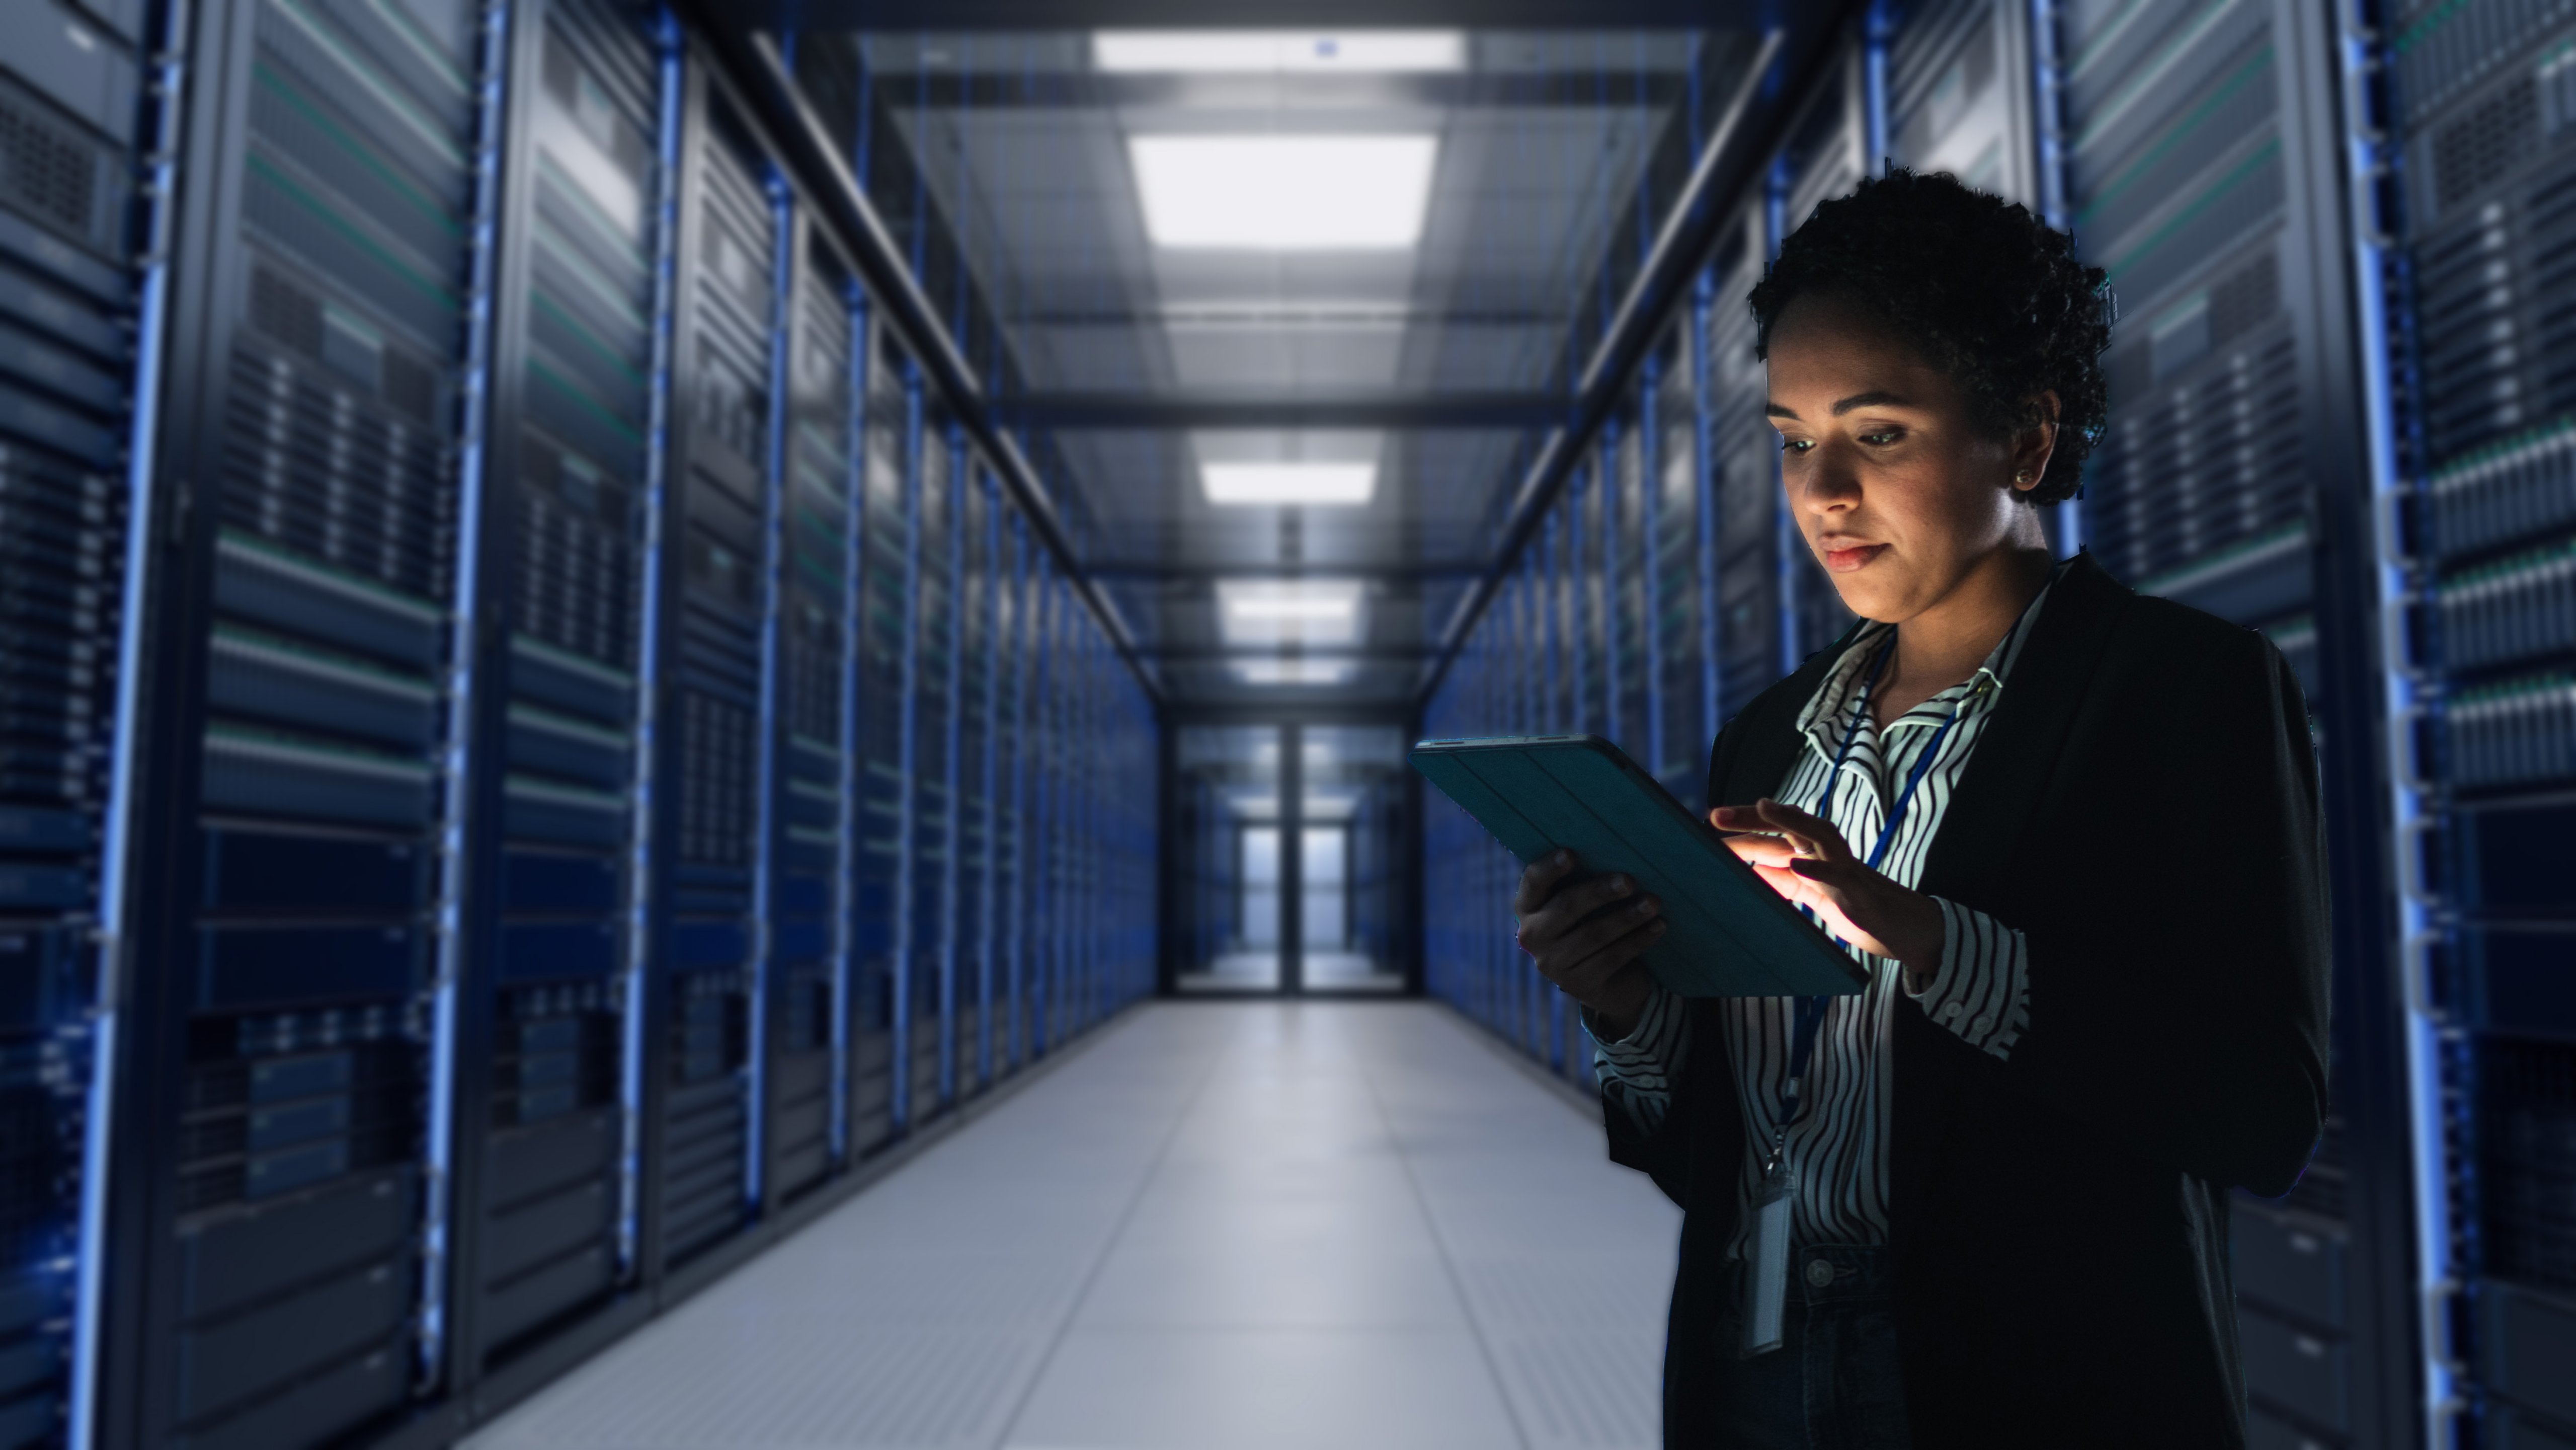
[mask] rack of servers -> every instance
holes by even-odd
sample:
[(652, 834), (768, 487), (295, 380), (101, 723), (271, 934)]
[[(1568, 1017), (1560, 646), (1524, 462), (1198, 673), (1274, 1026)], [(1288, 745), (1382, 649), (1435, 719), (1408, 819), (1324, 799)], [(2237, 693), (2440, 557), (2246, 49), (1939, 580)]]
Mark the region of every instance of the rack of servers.
[(615, 0), (27, 0), (0, 8), (0, 650), (8, 741), (0, 785), (0, 1087), (8, 1162), (0, 1288), (0, 1447), (442, 1445), (927, 1142), (976, 1098), (1152, 989), (1152, 790), (1156, 724), (1150, 701), (1018, 493), (960, 429), (844, 244), (696, 38), (656, 7)]
[[(2121, 318), (2108, 356), (2112, 419), (2075, 500), (2048, 520), (2059, 553), (2083, 547), (2120, 580), (2265, 632), (2299, 674), (2321, 755), (2335, 897), (2332, 1104), (2312, 1165), (2286, 1198), (2234, 1201), (2234, 1276), (2252, 1444), (2264, 1447), (2476, 1446), (2514, 1450), (2576, 1446), (2576, 1000), (2576, 904), (2564, 848), (2576, 814), (2576, 284), (2562, 257), (2576, 208), (2576, 19), (2565, 7), (2483, 0), (2119, 2), (1927, 0), (1861, 10), (1799, 99), (1697, 279), (1467, 634), (1420, 720), (1423, 735), (1588, 732), (1610, 736), (1698, 808), (1709, 742), (1728, 717), (1849, 625), (1785, 512), (1745, 296), (1789, 228), (1886, 161), (1953, 173), (2073, 231), (2080, 256), (2108, 270)], [(1435, 800), (1424, 825), (1429, 988), (1553, 1070), (1585, 1082), (1591, 1050), (1569, 1008), (1512, 944), (1508, 903), (1518, 867), (1463, 814)]]

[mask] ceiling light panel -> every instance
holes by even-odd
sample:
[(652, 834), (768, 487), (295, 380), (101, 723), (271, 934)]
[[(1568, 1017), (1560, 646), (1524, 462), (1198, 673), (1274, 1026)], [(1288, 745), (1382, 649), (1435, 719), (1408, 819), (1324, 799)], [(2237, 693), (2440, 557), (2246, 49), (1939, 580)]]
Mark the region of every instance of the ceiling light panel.
[(1360, 632), (1360, 584), (1355, 581), (1282, 581), (1228, 580), (1217, 583), (1221, 631), (1227, 644), (1234, 646), (1284, 646), (1335, 647), (1355, 644)]
[(1237, 661), (1233, 670), (1243, 682), (1253, 685), (1272, 686), (1331, 686), (1346, 683), (1357, 673), (1357, 663), (1349, 660), (1284, 658), (1273, 660)]
[(1466, 44), (1462, 31), (1384, 31), (1332, 33), (1235, 31), (1100, 31), (1093, 36), (1094, 63), (1104, 72), (1199, 73), (1367, 72), (1372, 73), (1448, 72), (1466, 68)]
[(1220, 506), (1350, 506), (1367, 504), (1373, 495), (1377, 469), (1374, 462), (1236, 462), (1203, 462), (1200, 466), (1207, 502)]
[(1128, 138), (1149, 237), (1162, 248), (1278, 251), (1403, 250), (1420, 240), (1439, 146), (1432, 135), (1259, 135), (1141, 135)]

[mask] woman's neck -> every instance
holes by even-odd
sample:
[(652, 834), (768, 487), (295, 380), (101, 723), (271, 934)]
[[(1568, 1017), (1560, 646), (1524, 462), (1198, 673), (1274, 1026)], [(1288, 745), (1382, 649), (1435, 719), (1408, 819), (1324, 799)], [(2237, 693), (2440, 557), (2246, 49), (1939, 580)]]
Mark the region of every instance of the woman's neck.
[(1902, 622), (1873, 713), (1882, 725), (1944, 690), (1967, 679), (1996, 648), (2046, 582), (2052, 562), (2045, 548), (2003, 548), (1981, 561), (1960, 584), (1932, 606)]

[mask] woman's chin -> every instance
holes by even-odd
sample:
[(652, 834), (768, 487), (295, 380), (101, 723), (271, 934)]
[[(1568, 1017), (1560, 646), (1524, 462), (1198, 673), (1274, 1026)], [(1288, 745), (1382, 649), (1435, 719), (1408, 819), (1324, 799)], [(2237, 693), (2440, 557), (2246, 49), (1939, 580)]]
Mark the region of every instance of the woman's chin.
[(1843, 604), (1854, 616), (1882, 623), (1898, 623), (1907, 612), (1902, 603), (1902, 591), (1886, 587), (1888, 581), (1856, 575), (1829, 575)]

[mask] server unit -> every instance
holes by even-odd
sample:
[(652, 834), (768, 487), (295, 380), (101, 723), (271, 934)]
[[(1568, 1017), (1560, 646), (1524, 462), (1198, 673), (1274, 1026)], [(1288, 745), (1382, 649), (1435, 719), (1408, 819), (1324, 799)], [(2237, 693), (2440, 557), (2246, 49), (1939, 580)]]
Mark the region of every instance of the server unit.
[(2394, 125), (2380, 219), (2402, 238), (2388, 262), (2397, 412), (2393, 483), (2400, 502), (2390, 557), (2409, 587), (2391, 620), (2392, 664), (2418, 705), (2399, 736), (2395, 773), (2423, 814), (2404, 879), (2419, 937), (2410, 943), (2441, 1031), (2426, 1038), (2427, 1090), (2439, 1089), (2440, 1142), (2425, 1144), (2434, 1183), (2449, 1187), (2427, 1207), (2446, 1221), (2427, 1279), (2460, 1286), (2448, 1323), (2465, 1411), (2491, 1447), (2547, 1447), (2576, 1443), (2576, 1401), (2563, 1370), (2576, 1351), (2576, 1017), (2564, 983), (2576, 957), (2576, 897), (2559, 866), (2576, 795), (2576, 698), (2568, 670), (2576, 639), (2576, 448), (2570, 448), (2576, 340), (2564, 323), (2570, 291), (2562, 262), (2576, 172), (2569, 144), (2576, 26), (2559, 6), (2391, 4), (2381, 31)]
[(146, 56), (166, 40), (146, 30), (142, 5), (101, 4), (77, 10), (37, 0), (0, 17), (0, 320), (0, 690), (5, 690), (6, 761), (0, 768), (0, 1178), (0, 1446), (53, 1444), (73, 1417), (75, 1359), (95, 1343), (98, 1221), (89, 1213), (108, 1165), (92, 1152), (97, 1107), (112, 1101), (113, 998), (120, 847), (126, 838), (119, 727), (134, 711), (133, 662), (121, 646), (134, 605), (126, 590), (133, 476), (150, 468), (129, 402), (153, 372), (142, 353), (158, 347), (157, 318), (144, 308), (147, 256), (161, 222), (135, 184), (143, 156), (163, 145), (161, 105), (146, 103)]

